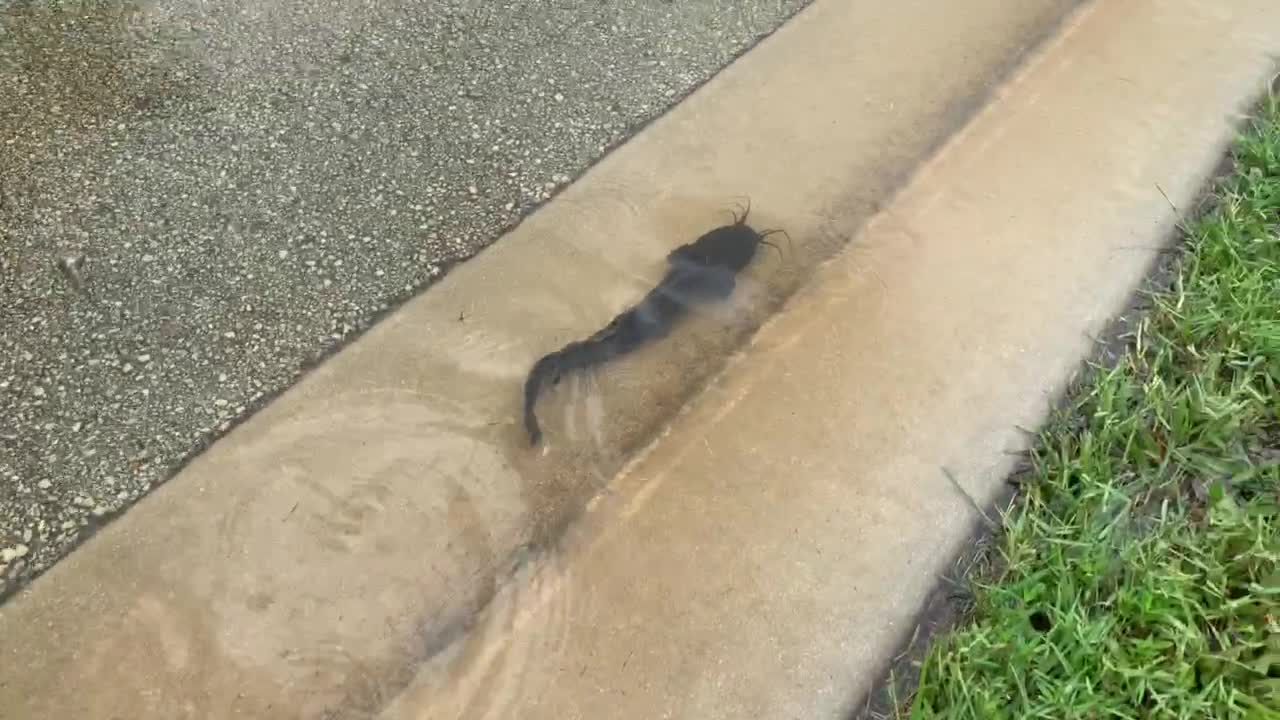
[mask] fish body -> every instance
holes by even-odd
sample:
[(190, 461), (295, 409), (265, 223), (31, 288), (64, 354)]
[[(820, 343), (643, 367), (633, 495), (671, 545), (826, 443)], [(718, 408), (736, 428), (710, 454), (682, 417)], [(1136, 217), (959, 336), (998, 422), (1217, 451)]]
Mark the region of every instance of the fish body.
[(692, 306), (727, 299), (735, 289), (737, 274), (750, 265), (765, 237), (746, 224), (746, 214), (732, 223), (708, 231), (694, 241), (676, 248), (667, 256), (668, 268), (663, 278), (640, 302), (617, 315), (610, 323), (587, 339), (573, 342), (539, 359), (530, 370), (524, 386), (524, 423), (531, 445), (537, 446), (543, 437), (536, 415), (536, 402), (546, 386), (556, 386), (565, 374), (600, 366), (651, 342), (664, 338)]

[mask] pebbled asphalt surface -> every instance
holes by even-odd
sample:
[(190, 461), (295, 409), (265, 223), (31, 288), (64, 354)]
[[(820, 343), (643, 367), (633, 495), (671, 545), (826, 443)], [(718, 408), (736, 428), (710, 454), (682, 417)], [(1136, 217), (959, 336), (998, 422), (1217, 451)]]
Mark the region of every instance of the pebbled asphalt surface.
[(127, 507), (253, 408), (297, 379), (309, 364), (486, 245), (593, 162), (803, 7), (809, 0), (433, 0), (225, 0), (0, 0), (0, 600), (53, 563), (91, 530)]

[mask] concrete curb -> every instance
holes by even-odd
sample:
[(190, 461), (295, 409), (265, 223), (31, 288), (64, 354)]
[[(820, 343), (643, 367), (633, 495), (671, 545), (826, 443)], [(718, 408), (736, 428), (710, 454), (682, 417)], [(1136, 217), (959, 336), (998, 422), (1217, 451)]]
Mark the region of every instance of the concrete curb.
[(848, 715), (913, 628), (916, 611), (973, 529), (972, 504), (992, 501), (1026, 440), (1016, 426), (1035, 426), (1092, 349), (1092, 338), (1127, 301), (1179, 219), (1168, 202), (1188, 208), (1214, 169), (1239, 120), (1273, 73), (1272, 54), (1280, 45), (1280, 10), (1260, 2), (1225, 10), (1207, 2), (1102, 2), (1085, 7), (855, 240), (856, 253), (840, 256), (759, 332), (748, 350), (597, 503), (554, 560), (503, 592), (465, 644), (430, 665), (382, 717), (652, 718), (835, 717)]

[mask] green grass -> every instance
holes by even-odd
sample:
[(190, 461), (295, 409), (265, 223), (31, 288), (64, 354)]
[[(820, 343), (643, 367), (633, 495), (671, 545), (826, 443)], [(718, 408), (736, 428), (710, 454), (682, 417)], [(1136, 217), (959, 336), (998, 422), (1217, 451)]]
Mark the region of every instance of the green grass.
[(1234, 149), (1236, 167), (1218, 189), (1213, 209), (1187, 224), (1187, 245), (1169, 290), (1156, 294), (1153, 309), (1133, 330), (1129, 350), (1114, 367), (1098, 368), (1041, 435), (1026, 484), (1007, 514), (986, 571), (974, 583), (972, 613), (958, 629), (936, 641), (921, 665), (919, 683), (901, 713), (909, 718), (1217, 718), (1280, 719), (1280, 102), (1272, 99)]

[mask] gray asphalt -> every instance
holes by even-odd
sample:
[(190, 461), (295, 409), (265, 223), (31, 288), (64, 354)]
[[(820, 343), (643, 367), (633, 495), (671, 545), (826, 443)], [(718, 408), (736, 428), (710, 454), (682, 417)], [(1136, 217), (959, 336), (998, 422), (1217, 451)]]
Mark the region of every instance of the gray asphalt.
[(484, 246), (605, 152), (783, 22), (809, 0), (576, 0), (525, 2), (486, 0), (258, 0), (126, 2), (119, 0), (0, 0), (0, 599), (49, 566), (86, 535), (168, 477), (174, 468), (263, 401), (298, 378), (308, 364)]

